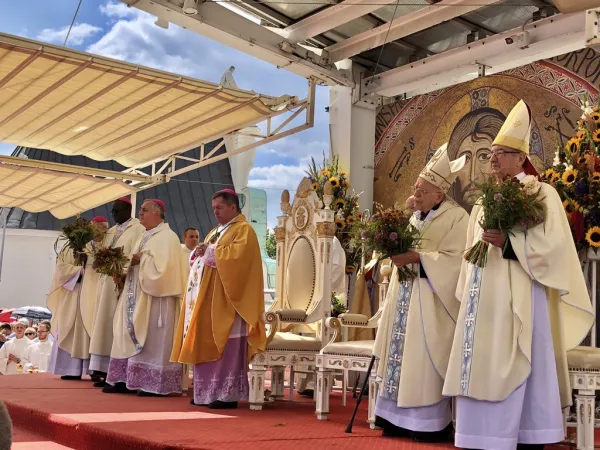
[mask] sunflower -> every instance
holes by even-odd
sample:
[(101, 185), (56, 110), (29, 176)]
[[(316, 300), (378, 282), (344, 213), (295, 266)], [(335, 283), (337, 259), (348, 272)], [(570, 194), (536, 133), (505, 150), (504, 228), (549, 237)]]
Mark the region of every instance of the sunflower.
[(600, 112), (593, 112), (590, 116), (591, 119), (597, 123), (600, 122)]
[(565, 210), (568, 214), (575, 212), (580, 208), (580, 206), (576, 201), (566, 199), (568, 200), (563, 201), (563, 206)]
[(329, 169), (322, 169), (320, 172), (320, 174), (321, 176), (329, 178), (331, 175), (331, 171), (330, 173)]
[(597, 128), (592, 134), (592, 140), (596, 143), (600, 143), (600, 128)]
[(583, 165), (587, 163), (587, 159), (585, 155), (584, 155), (577, 157), (577, 161), (576, 164), (579, 165)]
[(345, 179), (341, 179), (340, 181), (340, 185), (343, 189), (347, 189), (349, 186), (349, 182)]
[(332, 176), (334, 177), (329, 178), (329, 181), (334, 188), (339, 186), (340, 184), (338, 177)]
[(578, 172), (578, 171), (574, 169), (569, 169), (571, 170), (567, 170), (563, 173), (562, 178), (563, 183), (569, 185), (574, 183), (577, 178)]
[(572, 137), (567, 143), (565, 149), (571, 154), (576, 153), (579, 149), (580, 142), (576, 137)]
[(338, 230), (342, 230), (344, 229), (346, 224), (344, 220), (345, 219), (340, 218), (336, 218), (335, 221), (336, 226)]
[(586, 240), (589, 244), (592, 247), (596, 248), (600, 248), (600, 227), (596, 226), (589, 229), (586, 235)]
[(576, 135), (575, 137), (579, 140), (581, 141), (582, 140), (587, 136), (587, 131), (585, 130), (579, 130)]
[(600, 182), (600, 172), (593, 172), (593, 174), (591, 176), (591, 180), (594, 182)]
[(320, 182), (314, 181), (312, 184), (313, 189), (316, 191), (319, 187), (320, 186), (319, 183)]
[(594, 112), (600, 112), (600, 107), (598, 106), (594, 106), (592, 110)]
[(345, 199), (343, 198), (337, 198), (335, 201), (335, 207), (336, 209), (340, 209), (344, 207), (345, 203)]
[(349, 215), (346, 219), (347, 224), (349, 225), (353, 223), (354, 221), (355, 220), (353, 215)]
[(560, 173), (555, 173), (550, 181), (553, 185), (554, 184), (561, 180), (561, 176)]
[(547, 180), (552, 180), (557, 173), (554, 169), (555, 168), (550, 168), (546, 170), (544, 174), (544, 178)]

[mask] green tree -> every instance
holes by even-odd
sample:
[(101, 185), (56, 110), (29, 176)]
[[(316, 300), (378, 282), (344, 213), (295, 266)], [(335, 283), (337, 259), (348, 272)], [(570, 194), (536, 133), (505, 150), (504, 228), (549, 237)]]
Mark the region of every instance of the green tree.
[(268, 230), (268, 232), (266, 242), (266, 250), (268, 257), (272, 259), (276, 259), (276, 243), (274, 231), (275, 230), (271, 231)]

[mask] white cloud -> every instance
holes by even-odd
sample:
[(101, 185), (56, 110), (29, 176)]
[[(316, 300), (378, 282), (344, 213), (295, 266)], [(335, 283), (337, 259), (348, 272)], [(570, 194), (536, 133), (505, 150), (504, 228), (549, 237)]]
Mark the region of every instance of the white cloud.
[(120, 18), (132, 18), (139, 14), (139, 10), (135, 8), (127, 6), (126, 4), (119, 2), (110, 1), (105, 4), (100, 6), (99, 9), (101, 13), (111, 18), (119, 19)]
[[(76, 23), (72, 28), (69, 36), (68, 45), (71, 46), (75, 45), (76, 46), (82, 45), (84, 41), (92, 37), (102, 31), (102, 28), (85, 23), (80, 24)], [(58, 44), (62, 45), (63, 44), (68, 32), (69, 26), (56, 29), (52, 28), (44, 28), (36, 37), (36, 39), (45, 42)]]

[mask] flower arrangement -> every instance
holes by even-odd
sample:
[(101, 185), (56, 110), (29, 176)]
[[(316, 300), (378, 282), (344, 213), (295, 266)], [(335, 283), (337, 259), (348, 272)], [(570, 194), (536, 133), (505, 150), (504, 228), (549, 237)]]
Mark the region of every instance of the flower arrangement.
[(341, 314), (347, 313), (348, 311), (345, 304), (346, 300), (346, 297), (344, 293), (336, 293), (336, 291), (332, 291), (331, 298), (331, 317), (337, 317)]
[(95, 253), (93, 267), (98, 273), (112, 277), (116, 281), (116, 290), (118, 293), (122, 292), (124, 285), (124, 281), (122, 276), (125, 270), (125, 266), (129, 262), (129, 258), (124, 253), (123, 247), (117, 247), (113, 248), (107, 247), (101, 247)]
[(68, 223), (61, 228), (62, 233), (57, 239), (54, 246), (56, 254), (60, 253), (58, 249), (60, 242), (65, 242), (60, 251), (67, 249), (72, 250), (75, 260), (75, 265), (84, 266), (87, 260), (87, 255), (85, 251), (85, 247), (87, 243), (98, 237), (99, 232), (98, 229), (93, 226), (91, 222), (83, 218), (77, 218), (74, 222)]
[(590, 248), (596, 249), (600, 248), (600, 138), (600, 105), (592, 107), (586, 97), (582, 110), (582, 115), (576, 126), (575, 132), (564, 147), (559, 146), (556, 151), (552, 167), (546, 170), (543, 177), (544, 181), (554, 186), (559, 194), (569, 221), (572, 234), (576, 247), (580, 250)]
[[(545, 218), (545, 210), (540, 196), (541, 184), (534, 175), (528, 175), (520, 181), (509, 178), (501, 180), (493, 176), (489, 177), (486, 182), (479, 186), (482, 196), (480, 200), (484, 215), (479, 224), (483, 230), (500, 230), (506, 235), (512, 234), (517, 230), (525, 230), (543, 222)], [(486, 267), (489, 244), (483, 241), (479, 241), (471, 248), (465, 252), (464, 259), (473, 264), (482, 267)], [(509, 242), (507, 238), (505, 246)]]
[(350, 244), (350, 228), (355, 221), (360, 218), (358, 199), (360, 195), (350, 191), (350, 185), (347, 172), (343, 171), (340, 165), (338, 156), (336, 154), (330, 162), (324, 158), (322, 164), (318, 165), (312, 157), (311, 164), (306, 172), (319, 198), (323, 201), (324, 185), (328, 180), (333, 188), (333, 201), (330, 207), (336, 212), (335, 221), (337, 229), (336, 236), (340, 241), (346, 253), (346, 273), (353, 273), (360, 260), (360, 248), (352, 248)]
[[(376, 252), (380, 255), (380, 259), (385, 259), (395, 255), (404, 253), (417, 246), (420, 240), (420, 233), (410, 222), (411, 212), (406, 210), (394, 207), (385, 209), (379, 204), (375, 204), (376, 213), (367, 220), (363, 221), (357, 221), (352, 228), (352, 240), (357, 247), (359, 242), (364, 244), (366, 253)], [(399, 281), (405, 281), (413, 278), (417, 275), (406, 266), (398, 270)]]

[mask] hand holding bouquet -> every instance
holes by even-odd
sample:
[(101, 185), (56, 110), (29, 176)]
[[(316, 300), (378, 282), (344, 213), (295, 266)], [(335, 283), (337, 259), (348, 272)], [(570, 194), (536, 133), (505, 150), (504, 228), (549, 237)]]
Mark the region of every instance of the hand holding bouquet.
[(66, 241), (62, 249), (70, 249), (73, 253), (75, 260), (75, 265), (84, 266), (87, 260), (87, 255), (85, 252), (85, 247), (89, 242), (98, 237), (99, 231), (93, 226), (91, 222), (83, 218), (78, 218), (74, 221), (65, 225), (61, 228), (62, 233), (57, 239), (55, 243), (55, 250), (58, 254), (57, 248), (60, 241)]
[(124, 279), (123, 275), (125, 267), (129, 260), (123, 251), (123, 247), (118, 247), (114, 248), (101, 248), (96, 251), (93, 267), (98, 273), (112, 277), (115, 282), (117, 292), (122, 292), (124, 285)]
[[(484, 231), (493, 230), (499, 230), (506, 236), (517, 231), (524, 231), (545, 221), (545, 209), (540, 195), (541, 185), (535, 176), (528, 175), (519, 182), (513, 179), (500, 180), (492, 176), (483, 184), (478, 187), (482, 193), (480, 203), (483, 209), (483, 217), (479, 224)], [(481, 268), (486, 267), (489, 244), (481, 240), (465, 253), (464, 259)], [(509, 239), (505, 239), (505, 249)]]
[[(355, 239), (359, 239), (364, 243), (366, 252), (375, 251), (381, 255), (380, 259), (384, 259), (396, 255), (405, 253), (409, 250), (417, 245), (420, 239), (420, 233), (410, 222), (411, 212), (395, 208), (383, 209), (382, 205), (376, 205), (377, 212), (365, 222), (356, 222), (352, 232)], [(413, 278), (417, 275), (409, 268), (405, 266), (398, 269), (399, 281), (405, 281)]]

